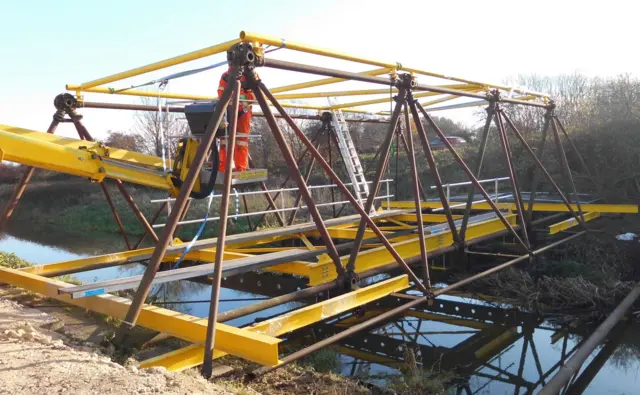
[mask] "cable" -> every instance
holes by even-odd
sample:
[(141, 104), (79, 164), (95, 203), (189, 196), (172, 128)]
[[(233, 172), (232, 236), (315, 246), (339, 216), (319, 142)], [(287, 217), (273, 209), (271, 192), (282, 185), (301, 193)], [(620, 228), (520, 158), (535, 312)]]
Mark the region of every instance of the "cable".
[(206, 225), (209, 216), (211, 204), (213, 199), (213, 192), (211, 192), (209, 196), (206, 213), (201, 225), (196, 234), (192, 240), (187, 246), (182, 254), (176, 263), (173, 268), (174, 270), (178, 268), (186, 255), (191, 249), (195, 243), (201, 235)]

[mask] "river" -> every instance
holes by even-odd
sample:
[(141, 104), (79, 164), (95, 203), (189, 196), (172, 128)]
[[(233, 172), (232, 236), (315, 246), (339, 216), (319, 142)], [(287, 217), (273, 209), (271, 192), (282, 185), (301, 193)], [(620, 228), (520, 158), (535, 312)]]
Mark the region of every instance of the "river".
[[(388, 386), (390, 376), (407, 366), (407, 360), (416, 360), (416, 364), (429, 372), (454, 370), (456, 374), (450, 394), (517, 394), (536, 393), (557, 371), (560, 366), (589, 334), (589, 329), (575, 330), (552, 325), (550, 318), (531, 311), (523, 311), (495, 301), (489, 302), (464, 296), (445, 296), (437, 300), (433, 306), (424, 306), (372, 330), (346, 339), (330, 359), (329, 368), (345, 375)], [(605, 344), (596, 349), (584, 365), (567, 394), (639, 394), (640, 342), (637, 335), (639, 326), (634, 323), (621, 323), (611, 334)], [(248, 274), (225, 279), (221, 297), (220, 312), (226, 311), (252, 303), (266, 295), (281, 294), (300, 287), (300, 280), (257, 274)], [(169, 308), (202, 317), (207, 317), (211, 287), (205, 284), (181, 281), (153, 288), (152, 294)], [(0, 251), (11, 252), (35, 264), (51, 263), (87, 257), (87, 244), (78, 251), (6, 235), (0, 241)], [(357, 314), (345, 319), (330, 321), (290, 334), (286, 341), (306, 344), (336, 332), (364, 319)], [(144, 268), (139, 265), (129, 265), (79, 273), (73, 276), (86, 283), (140, 274)], [(227, 322), (232, 325), (241, 326), (299, 307), (300, 303), (291, 303)], [(391, 308), (402, 302), (389, 297), (361, 312), (365, 316)]]

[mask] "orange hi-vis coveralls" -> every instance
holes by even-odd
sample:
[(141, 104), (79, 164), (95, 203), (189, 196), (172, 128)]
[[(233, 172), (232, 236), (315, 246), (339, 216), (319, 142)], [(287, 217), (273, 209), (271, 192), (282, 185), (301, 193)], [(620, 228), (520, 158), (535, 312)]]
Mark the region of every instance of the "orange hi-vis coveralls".
[[(252, 108), (251, 103), (247, 103), (246, 100), (256, 100), (252, 91), (241, 88), (240, 97), (240, 102), (236, 135), (236, 139), (233, 159), (235, 166), (235, 171), (246, 171), (248, 167), (249, 153), (249, 146), (248, 146), (250, 130), (250, 126), (252, 115)], [(219, 163), (218, 171), (224, 172), (226, 168), (226, 136), (220, 138)], [(229, 75), (229, 69), (222, 74), (217, 92), (219, 99), (222, 95), (223, 91), (227, 84)], [(246, 78), (243, 74), (241, 78), (241, 84), (244, 85)]]

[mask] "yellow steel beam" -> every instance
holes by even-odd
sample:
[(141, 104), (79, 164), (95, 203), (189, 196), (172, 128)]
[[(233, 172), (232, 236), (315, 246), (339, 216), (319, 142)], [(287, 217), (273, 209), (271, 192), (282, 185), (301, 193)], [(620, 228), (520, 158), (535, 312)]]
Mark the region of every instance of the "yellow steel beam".
[[(342, 82), (347, 80), (344, 79), (332, 77), (306, 82), (293, 84), (274, 88), (269, 90), (273, 93), (278, 93), (285, 92), (307, 88), (332, 84)], [(392, 70), (389, 68), (381, 68), (359, 73), (359, 74), (371, 76), (376, 76), (390, 72)]]
[[(581, 207), (584, 212), (613, 213), (617, 213), (638, 214), (638, 205), (622, 204), (588, 204), (582, 203)], [(569, 212), (567, 206), (563, 203), (534, 203), (533, 210), (541, 212)], [(388, 203), (382, 200), (381, 205), (386, 208), (408, 209), (415, 208), (414, 202), (410, 201), (392, 201)], [(483, 202), (473, 204), (473, 210), (492, 210), (491, 206), (487, 203)], [(498, 203), (497, 207), (502, 210), (510, 210), (515, 211), (516, 207), (514, 203)], [(438, 202), (421, 202), (421, 208), (440, 208), (443, 206)], [(452, 209), (456, 210), (464, 210), (464, 205)], [(573, 211), (578, 211), (577, 205), (572, 204)], [(453, 202), (452, 200), (451, 204), (463, 204), (466, 202)]]
[[(388, 103), (392, 98), (388, 97), (355, 102), (335, 104), (335, 105), (327, 107), (328, 110), (348, 108), (363, 106), (368, 105), (384, 103)], [(412, 97), (417, 98), (430, 97), (435, 96), (442, 95), (442, 93), (436, 92), (422, 92), (420, 93), (414, 93)], [(451, 95), (447, 96), (447, 100), (451, 100), (460, 96)], [(476, 91), (478, 87), (471, 87), (473, 88), (465, 91)]]
[(212, 55), (223, 52), (241, 40), (236, 39), (191, 52), (178, 56), (119, 73), (80, 84), (78, 90), (85, 90), (94, 87), (136, 76), (153, 71), (173, 66)]
[(482, 360), (486, 360), (490, 358), (500, 351), (504, 349), (515, 341), (521, 336), (518, 332), (517, 327), (511, 327), (477, 350), (474, 354), (477, 358)]
[[(409, 288), (408, 276), (403, 275), (380, 282), (319, 303), (308, 306), (263, 322), (258, 323), (243, 329), (252, 332), (270, 336), (279, 336), (345, 312), (352, 309), (382, 298), (392, 293)], [(146, 368), (156, 366), (162, 366), (172, 371), (183, 370), (201, 364), (204, 357), (204, 348), (193, 345), (164, 355), (141, 362), (141, 367)], [(222, 355), (214, 355), (217, 357)]]
[[(69, 295), (60, 295), (57, 290), (74, 285), (57, 280), (46, 278), (22, 271), (0, 267), (0, 276), (3, 282), (49, 297), (119, 319), (124, 319), (130, 305), (131, 300), (107, 294), (77, 299), (71, 299)], [(219, 323), (216, 326), (216, 353), (220, 355), (227, 353), (264, 365), (273, 365), (279, 363), (278, 346), (280, 339), (255, 332)], [(205, 341), (207, 322), (207, 318), (200, 318), (150, 305), (144, 305), (137, 322), (138, 325), (194, 343), (201, 343)]]
[[(395, 263), (395, 259), (384, 246), (360, 252), (356, 257), (355, 270), (358, 273), (371, 269)], [(308, 276), (310, 285), (316, 285), (330, 281), (338, 277), (332, 262), (319, 262), (314, 264), (310, 264), (305, 267), (303, 275)], [(470, 224), (467, 231), (467, 240), (472, 240), (476, 238), (493, 234), (507, 229), (498, 218)], [(406, 236), (405, 240), (392, 243), (397, 252), (405, 259), (420, 256), (420, 248), (417, 236)], [(453, 238), (450, 231), (437, 234), (427, 235), (425, 239), (427, 251), (432, 251), (453, 245)], [(287, 272), (291, 267), (278, 265), (270, 267), (271, 271)], [(516, 224), (516, 215), (510, 214), (505, 217), (512, 226)], [(343, 265), (347, 265), (348, 255), (341, 258)]]
[(504, 85), (488, 84), (480, 82), (417, 69), (404, 67), (399, 62), (387, 62), (361, 57), (324, 48), (309, 45), (271, 36), (251, 32), (241, 31), (240, 38), (246, 42), (256, 42), (276, 46), (283, 46), (286, 42), (286, 48), (289, 49), (312, 54), (329, 57), (366, 64), (406, 71), (410, 73), (419, 74), (427, 76), (470, 84), (485, 86), (506, 90), (512, 90), (517, 93), (534, 95), (541, 97), (549, 97), (548, 94), (526, 90), (518, 87), (509, 87)]
[[(41, 141), (53, 143), (62, 146), (77, 149), (81, 147), (85, 147), (84, 149), (97, 153), (101, 156), (137, 164), (158, 167), (162, 167), (162, 158), (154, 156), (126, 150), (118, 148), (105, 146), (101, 143), (78, 139), (61, 137), (56, 135), (42, 132), (8, 125), (0, 124), (0, 130), (31, 138)], [(171, 166), (171, 162), (169, 162), (169, 167)]]
[[(321, 92), (296, 93), (290, 94), (279, 94), (273, 95), (278, 99), (302, 99), (313, 98), (332, 97), (353, 96), (376, 95), (380, 95), (382, 94), (389, 95), (389, 89), (363, 89), (361, 90), (333, 91)], [(465, 84), (448, 84), (446, 85), (436, 85), (441, 88), (465, 90), (479, 90), (484, 88), (481, 86)], [(396, 93), (398, 92), (397, 88), (392, 88), (392, 93)]]
[[(119, 91), (113, 88), (107, 87), (94, 87), (83, 90), (83, 92), (106, 94), (125, 95), (131, 96), (161, 98), (189, 100), (204, 100), (204, 101), (217, 99), (217, 96), (208, 96), (178, 93), (162, 92), (158, 92), (130, 89), (132, 90)], [(321, 106), (293, 103), (281, 103), (279, 104), (286, 108), (296, 108), (316, 110), (322, 110), (326, 109), (326, 106)], [(67, 90), (72, 91), (77, 91), (81, 87), (78, 85), (67, 85)]]
[[(549, 226), (549, 234), (556, 234), (567, 229), (577, 226), (579, 223), (575, 218), (571, 218), (566, 220), (553, 224)], [(600, 217), (600, 213), (598, 212), (583, 213), (584, 221), (586, 222), (590, 221), (599, 217)]]
[[(174, 187), (169, 175), (141, 167), (137, 169), (118, 163), (123, 160), (127, 155), (125, 150), (117, 150), (117, 156), (122, 159), (118, 161), (108, 161), (99, 155), (110, 156), (110, 149), (107, 153), (102, 149), (93, 150), (95, 143), (86, 142), (82, 147), (77, 143), (72, 143), (65, 139), (62, 144), (57, 144), (54, 140), (50, 140), (52, 136), (45, 133), (32, 131), (28, 133), (16, 133), (17, 128), (8, 127), (3, 124), (0, 128), (0, 149), (3, 153), (2, 160), (12, 161), (23, 164), (87, 178), (100, 182), (106, 177), (139, 184), (170, 191), (176, 195), (178, 190)], [(135, 159), (146, 163), (152, 161), (144, 156), (130, 155)]]
[(474, 320), (453, 317), (445, 315), (432, 313), (410, 309), (405, 312), (403, 316), (418, 318), (423, 320), (443, 322), (448, 324), (466, 327), (476, 329), (485, 329), (490, 327), (493, 325), (482, 322)]
[[(422, 214), (423, 222), (432, 223), (442, 223), (447, 221), (446, 215), (442, 214)], [(392, 217), (395, 219), (405, 222), (417, 222), (417, 216), (414, 212), (410, 214), (402, 214)], [(453, 220), (459, 219), (463, 217), (462, 215), (453, 215)]]

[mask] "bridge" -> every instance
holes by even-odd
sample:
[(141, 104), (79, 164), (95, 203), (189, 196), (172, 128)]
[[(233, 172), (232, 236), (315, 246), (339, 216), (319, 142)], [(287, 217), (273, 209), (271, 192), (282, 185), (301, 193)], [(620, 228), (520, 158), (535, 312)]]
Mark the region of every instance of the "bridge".
[[(202, 364), (205, 376), (210, 376), (212, 361), (228, 353), (265, 366), (254, 373), (262, 375), (323, 347), (375, 327), (395, 316), (421, 314), (421, 306), (438, 304), (438, 299), (476, 280), (517, 264), (532, 264), (536, 257), (586, 234), (601, 215), (638, 214), (638, 205), (606, 204), (577, 192), (563, 144), (576, 148), (556, 113), (554, 100), (548, 94), (431, 72), (397, 63), (369, 59), (265, 35), (243, 32), (237, 39), (81, 84), (67, 84), (69, 92), (56, 96), (54, 118), (46, 133), (0, 124), (0, 158), (28, 166), (0, 220), (3, 227), (17, 206), (36, 167), (86, 178), (101, 185), (129, 250), (98, 256), (19, 269), (0, 269), (0, 278), (3, 282), (123, 320), (116, 341), (124, 345), (133, 326), (142, 326), (193, 344), (142, 364), (179, 370)], [(200, 135), (193, 132), (185, 151), (173, 161), (107, 146), (94, 140), (78, 111), (87, 108), (185, 113), (189, 118), (189, 104), (214, 103)], [(216, 174), (217, 166), (207, 167), (207, 160), (216, 155), (215, 135), (223, 128), (228, 138), (227, 158), (233, 158), (241, 75), (256, 95), (257, 116), (264, 117), (288, 167), (293, 188), (270, 186), (265, 169)], [(168, 75), (144, 83), (110, 86), (138, 76), (226, 52), (232, 78), (220, 97), (138, 90), (139, 86), (154, 86), (224, 65), (224, 61), (211, 66)], [(466, 163), (432, 118), (433, 111), (483, 106), (487, 112), (475, 163)], [(152, 285), (179, 280), (202, 281), (212, 285), (209, 317), (196, 317), (145, 303)], [(221, 285), (258, 273), (269, 272), (274, 284), (298, 284), (294, 290), (276, 287), (267, 293), (273, 298), (231, 312), (217, 313)], [(227, 235), (232, 185), (244, 185), (244, 194), (262, 195), (268, 204), (266, 212), (241, 214), (251, 218), (273, 216), (281, 226)], [(407, 296), (386, 309), (374, 309), (345, 330), (337, 324), (324, 325), (326, 337), (285, 356), (279, 347), (284, 336), (375, 303), (389, 303), (399, 292)], [(177, 228), (189, 222), (184, 220), (193, 198), (219, 198), (218, 237), (184, 241), (173, 239)], [(352, 122), (375, 122), (388, 126), (376, 157), (374, 176), (366, 181), (356, 148), (350, 140), (348, 126)], [(401, 141), (411, 166), (411, 201), (396, 201), (384, 187), (393, 139)], [(104, 183), (114, 181), (155, 246), (146, 248), (130, 243)], [(52, 277), (137, 262), (147, 265), (143, 275), (76, 286)], [(305, 135), (295, 119), (317, 119), (338, 148), (349, 178), (343, 180), (334, 169), (337, 165), (321, 153), (319, 139)], [(534, 149), (504, 110), (506, 105), (537, 108), (544, 124)], [(468, 183), (447, 183), (442, 178), (426, 132), (436, 134), (468, 179)], [(153, 219), (147, 219), (125, 188), (127, 182), (163, 190), (169, 194)], [(313, 296), (317, 299), (298, 309), (243, 328), (223, 323), (230, 319)], [(490, 134), (496, 132), (509, 173), (504, 179), (481, 179)], [(142, 96), (178, 100), (159, 107), (87, 101), (85, 95)], [(520, 185), (510, 144), (515, 138), (535, 164), (533, 182), (525, 188)], [(495, 263), (463, 280), (441, 287), (432, 286), (434, 273), (462, 266), (472, 270), (476, 261)], [(308, 75), (324, 77), (269, 89), (256, 70), (278, 70), (294, 76)], [(564, 172), (563, 188), (540, 161), (546, 149), (554, 149)], [(276, 49), (280, 55), (303, 53), (317, 60), (313, 65), (280, 60), (268, 54)], [(313, 195), (318, 188), (335, 188), (342, 201), (321, 202)], [(309, 174), (314, 165), (320, 166), (328, 180), (328, 185), (308, 185)], [(79, 139), (55, 136), (59, 123), (73, 123)], [(294, 157), (282, 124), (305, 149), (300, 157)], [(433, 185), (425, 189), (416, 164), (426, 162)], [(348, 84), (347, 90), (291, 92), (335, 84)], [(367, 100), (319, 105), (320, 100), (352, 96)], [(292, 207), (278, 207), (277, 198), (287, 192), (296, 196)], [(344, 60), (346, 69), (332, 69), (314, 65)], [(154, 223), (168, 205), (171, 209), (165, 224)], [(510, 341), (509, 331), (482, 335)], [(116, 296), (117, 291), (136, 289), (133, 299)], [(400, 268), (402, 274), (383, 279), (376, 275)], [(349, 208), (328, 214), (320, 209), (325, 205)], [(391, 351), (379, 360), (393, 364), (396, 358)], [(301, 210), (307, 211), (311, 221), (295, 220)], [(552, 189), (552, 195), (538, 191), (543, 181)], [(391, 110), (371, 110), (372, 106), (391, 106)], [(370, 68), (360, 72), (347, 71), (355, 67)], [(450, 192), (461, 187), (462, 195)]]

